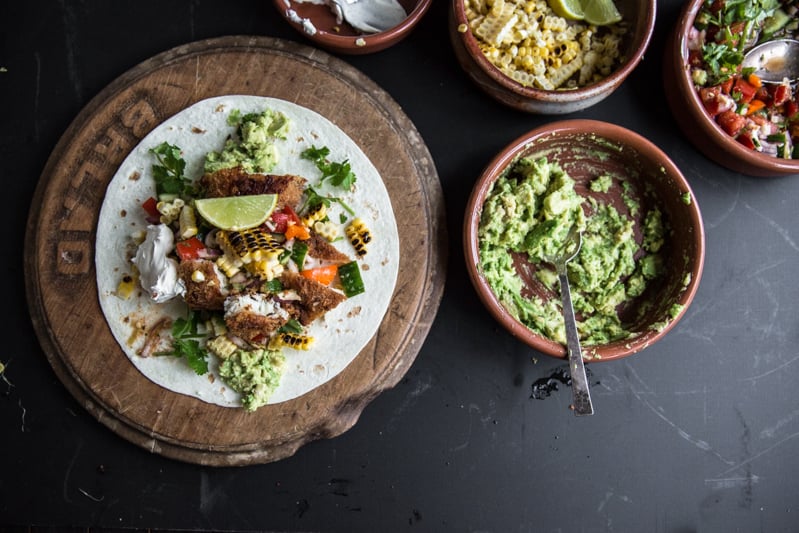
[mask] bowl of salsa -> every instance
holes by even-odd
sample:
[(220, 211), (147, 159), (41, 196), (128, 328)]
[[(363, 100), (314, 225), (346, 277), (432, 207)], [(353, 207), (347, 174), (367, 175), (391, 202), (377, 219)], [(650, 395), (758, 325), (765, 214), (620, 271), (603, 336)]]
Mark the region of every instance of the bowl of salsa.
[(799, 101), (796, 81), (786, 78), (770, 81), (754, 67), (744, 66), (744, 59), (751, 48), (776, 39), (796, 39), (799, 35), (799, 1), (751, 0), (736, 2), (729, 0), (691, 0), (684, 7), (665, 50), (664, 79), (666, 97), (673, 114), (685, 136), (708, 158), (736, 172), (753, 176), (775, 176), (799, 174)]

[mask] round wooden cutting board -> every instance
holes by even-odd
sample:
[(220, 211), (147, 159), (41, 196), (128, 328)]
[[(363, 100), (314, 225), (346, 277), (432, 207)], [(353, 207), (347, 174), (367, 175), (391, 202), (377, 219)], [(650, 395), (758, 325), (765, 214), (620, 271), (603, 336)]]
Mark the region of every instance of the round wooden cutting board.
[[(188, 44), (160, 54), (128, 71), (94, 98), (69, 127), (47, 161), (34, 198), (27, 226), (25, 269), (30, 314), (43, 349), (62, 383), (91, 414), (117, 434), (149, 450), (178, 460), (207, 465), (242, 465), (271, 462), (289, 456), (308, 441), (337, 436), (352, 427), (366, 405), (381, 392), (396, 385), (414, 361), (431, 326), (443, 292), (446, 262), (446, 232), (442, 191), (432, 158), (415, 126), (386, 92), (345, 62), (311, 47), (264, 37), (227, 37)], [(381, 173), (391, 200), (399, 230), (401, 253), (398, 279), (391, 304), (375, 336), (348, 367), (333, 379), (294, 400), (263, 407), (254, 412), (217, 406), (158, 387), (139, 372), (116, 343), (100, 309), (94, 267), (95, 238), (99, 212), (107, 186), (122, 161), (146, 134), (162, 121), (199, 100), (227, 94), (243, 94), (281, 98), (313, 110), (335, 123), (358, 144)]]

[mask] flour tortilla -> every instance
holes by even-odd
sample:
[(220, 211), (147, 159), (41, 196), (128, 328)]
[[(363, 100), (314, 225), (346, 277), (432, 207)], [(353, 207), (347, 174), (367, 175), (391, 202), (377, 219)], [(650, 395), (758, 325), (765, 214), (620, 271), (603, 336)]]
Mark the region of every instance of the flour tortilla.
[[(395, 286), (399, 264), (399, 237), (388, 193), (378, 171), (352, 139), (330, 121), (313, 111), (280, 99), (240, 95), (230, 95), (203, 100), (182, 111), (158, 126), (140, 142), (124, 161), (108, 186), (99, 217), (96, 241), (96, 268), (100, 304), (111, 331), (124, 352), (140, 372), (159, 386), (221, 406), (240, 407), (240, 395), (225, 385), (219, 376), (216, 357), (209, 356), (209, 375), (197, 376), (182, 358), (163, 356), (143, 357), (137, 354), (144, 342), (144, 333), (164, 317), (173, 319), (186, 316), (187, 308), (181, 297), (157, 305), (140, 286), (128, 300), (116, 296), (118, 284), (125, 274), (131, 273), (130, 257), (135, 251), (131, 236), (146, 229), (147, 225), (141, 205), (148, 197), (155, 196), (155, 185), (151, 168), (156, 159), (148, 150), (166, 141), (181, 148), (186, 162), (185, 176), (199, 180), (206, 152), (221, 150), (225, 141), (236, 129), (226, 123), (230, 112), (238, 109), (242, 114), (270, 109), (284, 114), (291, 120), (287, 139), (276, 141), (281, 159), (271, 174), (294, 174), (302, 176), (322, 194), (340, 197), (367, 223), (373, 235), (367, 256), (358, 260), (367, 292), (348, 299), (310, 326), (309, 334), (316, 338), (310, 352), (284, 348), (286, 362), (283, 378), (268, 403), (273, 404), (297, 398), (335, 377), (352, 361), (375, 334), (388, 308)], [(319, 184), (320, 173), (313, 163), (300, 157), (301, 152), (312, 145), (329, 147), (331, 161), (349, 160), (357, 179), (354, 190), (349, 192)], [(352, 258), (357, 256), (345, 237), (333, 244)], [(342, 209), (335, 201), (329, 210), (330, 219), (337, 222)]]

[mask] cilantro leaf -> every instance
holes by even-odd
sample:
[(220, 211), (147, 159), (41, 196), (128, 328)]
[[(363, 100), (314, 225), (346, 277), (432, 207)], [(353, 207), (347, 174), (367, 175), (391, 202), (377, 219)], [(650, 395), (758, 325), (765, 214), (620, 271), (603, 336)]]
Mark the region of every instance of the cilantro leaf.
[(333, 162), (328, 159), (330, 152), (329, 148), (325, 147), (318, 148), (314, 145), (300, 153), (302, 158), (312, 161), (322, 173), (321, 182), (329, 181), (332, 185), (343, 188), (347, 190), (351, 189), (357, 179), (352, 169), (348, 159), (341, 162)]
[(159, 145), (149, 150), (156, 157), (157, 163), (152, 166), (153, 175), (156, 183), (156, 191), (158, 195), (167, 194), (181, 196), (193, 196), (195, 193), (194, 186), (191, 180), (187, 179), (184, 174), (186, 163), (182, 156), (182, 152), (180, 148), (165, 141)]
[(324, 204), (326, 207), (330, 207), (333, 202), (337, 203), (352, 216), (356, 215), (351, 207), (344, 202), (341, 198), (330, 196), (324, 196), (318, 193), (314, 188), (310, 186), (306, 188), (306, 200), (303, 209), (310, 209), (320, 204)]
[(200, 346), (199, 339), (203, 339), (207, 336), (198, 332), (199, 315), (196, 312), (190, 311), (187, 318), (177, 318), (174, 322), (171, 330), (173, 338), (173, 351), (169, 355), (185, 358), (189, 367), (193, 369), (199, 376), (208, 373), (208, 366), (207, 362), (208, 352)]

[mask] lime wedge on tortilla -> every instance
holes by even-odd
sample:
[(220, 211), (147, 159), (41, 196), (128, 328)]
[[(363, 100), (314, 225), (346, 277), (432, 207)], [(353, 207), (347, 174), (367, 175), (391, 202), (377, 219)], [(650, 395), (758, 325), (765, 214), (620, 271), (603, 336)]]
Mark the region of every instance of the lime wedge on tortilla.
[(549, 7), (559, 16), (571, 20), (583, 20), (584, 17), (582, 5), (580, 0), (549, 0)]
[(195, 207), (198, 213), (210, 224), (220, 229), (228, 231), (239, 231), (259, 226), (269, 218), (277, 203), (277, 194), (264, 194), (260, 195), (250, 195), (230, 197), (195, 199)]
[(590, 24), (600, 26), (612, 24), (622, 20), (622, 16), (614, 4), (613, 0), (582, 0), (582, 11), (584, 15), (584, 20)]

